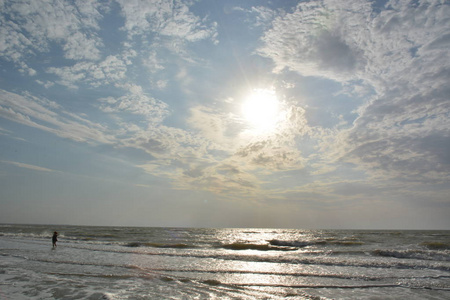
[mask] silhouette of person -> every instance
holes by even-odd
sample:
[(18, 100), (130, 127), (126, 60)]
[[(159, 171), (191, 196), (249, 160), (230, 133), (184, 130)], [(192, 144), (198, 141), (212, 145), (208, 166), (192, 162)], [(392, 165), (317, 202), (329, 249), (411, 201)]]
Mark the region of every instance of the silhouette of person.
[(58, 233), (55, 231), (52, 237), (53, 248), (56, 248), (56, 242), (58, 241), (57, 238)]

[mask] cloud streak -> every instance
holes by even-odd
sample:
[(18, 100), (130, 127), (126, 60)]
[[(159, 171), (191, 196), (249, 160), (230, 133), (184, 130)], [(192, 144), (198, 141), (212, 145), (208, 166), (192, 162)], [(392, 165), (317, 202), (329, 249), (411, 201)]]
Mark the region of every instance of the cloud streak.
[(54, 102), (46, 99), (33, 96), (27, 93), (20, 95), (2, 90), (0, 90), (0, 116), (6, 119), (26, 125), (31, 127), (49, 132), (61, 137), (71, 139), (79, 142), (98, 143), (110, 143), (113, 137), (106, 133), (107, 129), (101, 125), (97, 124), (72, 113), (65, 111), (61, 106)]
[(47, 172), (60, 172), (50, 169), (33, 165), (16, 162), (10, 161), (0, 161), (3, 163), (10, 164), (20, 168), (23, 168), (36, 171)]

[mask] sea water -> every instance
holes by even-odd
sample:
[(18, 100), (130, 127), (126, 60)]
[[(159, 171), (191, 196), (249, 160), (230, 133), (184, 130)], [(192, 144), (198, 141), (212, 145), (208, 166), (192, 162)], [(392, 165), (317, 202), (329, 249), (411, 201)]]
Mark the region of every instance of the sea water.
[[(450, 299), (450, 231), (379, 231), (333, 230), (155, 228), (66, 226), (46, 225), (0, 225), (0, 299)], [(58, 231), (59, 239), (56, 249), (52, 249), (51, 239), (53, 231)]]

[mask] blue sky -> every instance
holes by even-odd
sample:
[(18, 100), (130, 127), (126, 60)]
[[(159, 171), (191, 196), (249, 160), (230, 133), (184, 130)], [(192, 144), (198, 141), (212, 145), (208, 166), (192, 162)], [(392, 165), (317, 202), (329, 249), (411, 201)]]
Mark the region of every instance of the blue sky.
[(0, 222), (105, 225), (223, 227), (356, 228), (450, 229), (450, 121), (450, 5), (445, 1), (167, 1), (163, 0), (83, 1), (0, 1)]

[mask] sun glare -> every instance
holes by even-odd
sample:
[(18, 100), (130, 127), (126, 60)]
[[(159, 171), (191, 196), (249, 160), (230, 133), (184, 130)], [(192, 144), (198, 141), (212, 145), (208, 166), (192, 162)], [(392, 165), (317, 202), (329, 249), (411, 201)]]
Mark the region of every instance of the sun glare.
[(270, 131), (274, 129), (279, 117), (279, 102), (274, 91), (266, 89), (255, 89), (247, 98), (242, 105), (242, 113), (245, 120), (246, 120), (253, 131), (261, 132), (265, 132)]

